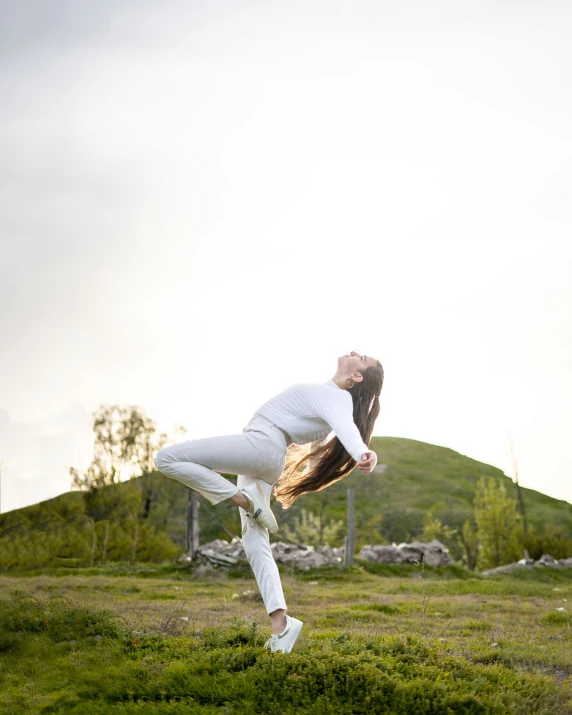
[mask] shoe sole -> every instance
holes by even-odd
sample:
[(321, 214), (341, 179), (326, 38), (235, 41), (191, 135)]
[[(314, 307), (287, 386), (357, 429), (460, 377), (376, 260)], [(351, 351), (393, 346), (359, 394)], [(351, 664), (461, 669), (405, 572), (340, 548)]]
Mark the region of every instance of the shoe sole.
[(255, 506), (255, 514), (260, 508), (266, 520), (270, 524), (264, 524), (268, 529), (270, 533), (275, 533), (279, 531), (279, 528), (275, 518), (272, 512), (266, 503), (263, 495), (258, 484), (255, 484), (254, 491), (255, 489), (259, 502), (259, 504)]

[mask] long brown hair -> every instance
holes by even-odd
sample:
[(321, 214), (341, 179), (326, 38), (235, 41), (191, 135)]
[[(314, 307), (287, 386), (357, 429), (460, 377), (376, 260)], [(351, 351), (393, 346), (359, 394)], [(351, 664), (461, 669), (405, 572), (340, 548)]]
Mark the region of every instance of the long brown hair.
[[(357, 464), (336, 436), (326, 442), (319, 440), (310, 448), (306, 445), (290, 445), (287, 452), (285, 469), (273, 489), (275, 497), (285, 508), (289, 508), (298, 496), (304, 493), (319, 491), (346, 476)], [(358, 382), (349, 390), (353, 403), (353, 419), (365, 444), (369, 445), (375, 422), (380, 412), (380, 395), (384, 378), (384, 372), (381, 364), (378, 360), (376, 365), (362, 371), (363, 380)], [(311, 465), (303, 473), (298, 469), (309, 459)]]

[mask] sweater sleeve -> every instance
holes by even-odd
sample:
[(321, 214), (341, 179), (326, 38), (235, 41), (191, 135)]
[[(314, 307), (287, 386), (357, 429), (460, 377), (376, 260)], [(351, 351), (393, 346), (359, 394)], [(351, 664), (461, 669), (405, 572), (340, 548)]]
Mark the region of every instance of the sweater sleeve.
[[(361, 462), (363, 454), (369, 452), (376, 455), (374, 451), (369, 449), (364, 442), (354, 421), (350, 405), (343, 404), (344, 395), (342, 395), (342, 399), (330, 400), (323, 398), (320, 394), (315, 401), (315, 408), (321, 418), (325, 420), (334, 432), (353, 459), (357, 462)], [(377, 455), (375, 459), (377, 462)]]

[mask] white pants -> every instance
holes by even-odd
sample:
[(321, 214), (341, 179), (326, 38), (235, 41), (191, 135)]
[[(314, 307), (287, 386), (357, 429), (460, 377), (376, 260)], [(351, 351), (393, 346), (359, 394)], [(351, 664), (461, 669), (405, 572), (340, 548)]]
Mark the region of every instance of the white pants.
[[(287, 434), (264, 416), (256, 413), (240, 434), (192, 440), (163, 448), (154, 457), (155, 465), (160, 472), (194, 490), (214, 504), (232, 497), (242, 488), (252, 482), (257, 482), (269, 505), (273, 485), (283, 472), (287, 447), (292, 442)], [(252, 568), (268, 614), (278, 609), (287, 609), (278, 569), (270, 546), (268, 530), (260, 525), (249, 521), (245, 511), (239, 507), (242, 529), (242, 543), (248, 560)], [(237, 474), (237, 486), (216, 472)]]

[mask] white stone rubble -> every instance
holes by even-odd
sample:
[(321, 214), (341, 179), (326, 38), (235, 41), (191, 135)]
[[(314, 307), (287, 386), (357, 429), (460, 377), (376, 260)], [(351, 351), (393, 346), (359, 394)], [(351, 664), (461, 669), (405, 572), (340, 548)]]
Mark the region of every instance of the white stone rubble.
[(543, 554), (540, 559), (536, 560), (523, 558), (517, 562), (509, 564), (486, 570), (481, 573), (484, 575), (489, 575), (512, 572), (524, 568), (548, 567), (553, 568), (572, 567), (572, 558), (561, 559), (557, 560), (549, 554)]
[(420, 563), (423, 556), (425, 565), (436, 566), (447, 565), (453, 563), (454, 561), (449, 554), (449, 550), (438, 540), (434, 540), (427, 543), (415, 541), (409, 544), (404, 543), (388, 545), (367, 545), (363, 547), (357, 557), (361, 559), (373, 561), (380, 563)]
[[(433, 566), (454, 563), (448, 551), (441, 542), (435, 540), (428, 543), (415, 541), (410, 544), (376, 545), (368, 545), (363, 547), (356, 558), (384, 563), (421, 563), (421, 557), (425, 558), (425, 564)], [(271, 543), (272, 552), (277, 563), (293, 565), (304, 570), (319, 567), (342, 565), (345, 547), (333, 548), (327, 544), (316, 548), (308, 545), (282, 542)], [(230, 566), (247, 561), (241, 540), (235, 537), (231, 542), (219, 539), (207, 543), (198, 548), (198, 559), (203, 564), (213, 564), (217, 566)], [(191, 561), (189, 555), (183, 555), (179, 560), (185, 562)]]

